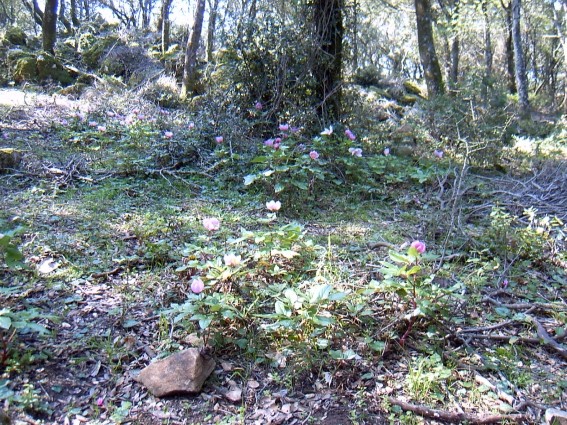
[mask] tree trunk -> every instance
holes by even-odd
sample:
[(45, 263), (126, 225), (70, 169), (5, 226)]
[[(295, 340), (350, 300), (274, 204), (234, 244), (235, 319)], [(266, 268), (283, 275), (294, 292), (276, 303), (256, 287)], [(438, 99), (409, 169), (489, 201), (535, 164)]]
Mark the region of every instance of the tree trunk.
[(160, 17), (158, 21), (158, 31), (161, 32), (161, 41), (162, 55), (169, 49), (170, 41), (170, 12), (171, 8), (172, 0), (163, 0), (161, 10)]
[(25, 7), (30, 13), (36, 25), (41, 26), (43, 25), (43, 13), (39, 7), (37, 0), (33, 0), (33, 4), (26, 0), (22, 0)]
[(506, 54), (506, 63), (508, 83), (508, 89), (511, 94), (517, 93), (516, 80), (515, 63), (513, 43), (512, 28), (512, 5), (511, 0), (506, 5), (502, 0), (501, 3), (502, 6), (505, 11), (506, 20), (507, 34), (505, 46)]
[(445, 93), (442, 74), (435, 48), (433, 34), (431, 7), (430, 0), (415, 0), (415, 7), (417, 23), (417, 28), (418, 42), (420, 57), (428, 90), (429, 96), (432, 97)]
[(314, 0), (314, 41), (318, 50), (314, 56), (313, 73), (316, 83), (316, 94), (318, 102), (317, 113), (324, 123), (337, 121), (340, 117), (341, 107), (341, 94), (343, 47), (343, 39), (344, 31), (342, 10), (344, 6), (344, 0)]
[(77, 28), (80, 26), (80, 22), (78, 18), (77, 11), (77, 7), (76, 0), (70, 0), (70, 11), (71, 21), (74, 27)]
[(207, 37), (207, 61), (212, 63), (213, 59), (215, 34), (217, 15), (219, 0), (214, 0), (214, 3), (209, 2), (210, 9), (209, 18)]
[(492, 76), (493, 58), (490, 27), (490, 20), (488, 12), (487, 1), (483, 1), (482, 6), (482, 10), (484, 17), (484, 50), (485, 68), (484, 72), (481, 97), (485, 106), (488, 106), (488, 97), (489, 87), (491, 83)]
[(42, 44), (43, 50), (54, 54), (54, 48), (56, 40), (57, 16), (58, 0), (46, 0), (45, 5), (45, 9), (43, 14), (42, 33)]
[(528, 87), (525, 64), (524, 56), (521, 37), (520, 18), (521, 0), (512, 0), (512, 38), (513, 42), (515, 59), (516, 81), (519, 99), (519, 105), (521, 116), (527, 116), (529, 112), (529, 108)]
[(71, 24), (68, 20), (65, 15), (66, 10), (65, 7), (65, 0), (60, 0), (59, 11), (59, 20), (64, 26), (67, 33), (68, 34), (73, 34), (74, 32), (73, 28)]
[(195, 17), (191, 35), (188, 39), (184, 63), (184, 70), (182, 83), (181, 96), (182, 98), (186, 98), (189, 93), (195, 93), (198, 78), (197, 75), (197, 52), (199, 47), (204, 16), (206, 0), (198, 0), (197, 7), (195, 13)]

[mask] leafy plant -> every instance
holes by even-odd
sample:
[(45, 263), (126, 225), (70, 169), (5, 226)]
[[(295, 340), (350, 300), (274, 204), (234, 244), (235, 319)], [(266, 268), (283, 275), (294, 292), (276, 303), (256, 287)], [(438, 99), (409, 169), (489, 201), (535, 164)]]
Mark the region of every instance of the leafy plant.
[[(15, 237), (19, 234), (23, 232), (23, 226), (19, 226), (10, 230), (0, 230), (0, 260), (3, 260), (8, 268), (14, 269), (24, 266), (23, 262), (24, 256), (14, 242)], [(0, 225), (4, 226), (6, 225), (0, 222)]]

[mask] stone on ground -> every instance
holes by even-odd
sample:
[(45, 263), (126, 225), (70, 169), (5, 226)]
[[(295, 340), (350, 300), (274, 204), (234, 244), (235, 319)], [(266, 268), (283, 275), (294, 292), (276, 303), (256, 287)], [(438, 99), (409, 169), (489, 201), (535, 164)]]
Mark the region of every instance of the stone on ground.
[(190, 348), (190, 349), (174, 354), (164, 359), (158, 360), (152, 363), (142, 370), (140, 374), (135, 379), (147, 388), (155, 397), (163, 397), (172, 395), (191, 394), (200, 392), (204, 382), (214, 369), (215, 365), (215, 361), (210, 358), (206, 358), (200, 354), (200, 349), (196, 348)]

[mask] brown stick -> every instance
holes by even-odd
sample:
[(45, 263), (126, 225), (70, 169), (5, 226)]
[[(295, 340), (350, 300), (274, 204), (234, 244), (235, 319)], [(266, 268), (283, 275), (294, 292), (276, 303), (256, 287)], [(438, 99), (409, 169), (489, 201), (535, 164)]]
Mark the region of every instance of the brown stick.
[(503, 307), (514, 310), (519, 310), (535, 308), (546, 309), (552, 309), (550, 310), (558, 309), (562, 309), (566, 307), (559, 303), (542, 303), (538, 302), (528, 303), (519, 303), (505, 304), (498, 301), (494, 299), (489, 296), (485, 296), (482, 300), (484, 302), (488, 302), (494, 305), (499, 307)]
[(520, 414), (507, 414), (501, 415), (497, 414), (479, 415), (468, 413), (451, 412), (433, 409), (420, 405), (409, 403), (403, 401), (392, 397), (388, 397), (389, 402), (400, 407), (405, 411), (410, 411), (424, 417), (452, 423), (461, 423), (466, 422), (472, 424), (488, 424), (497, 423), (505, 421), (513, 421), (519, 423), (526, 420), (526, 415)]
[(525, 315), (526, 318), (534, 324), (536, 325), (537, 334), (539, 338), (543, 341), (544, 345), (552, 349), (562, 357), (567, 359), (567, 349), (560, 344), (552, 338), (549, 335), (541, 323), (533, 316), (529, 315)]

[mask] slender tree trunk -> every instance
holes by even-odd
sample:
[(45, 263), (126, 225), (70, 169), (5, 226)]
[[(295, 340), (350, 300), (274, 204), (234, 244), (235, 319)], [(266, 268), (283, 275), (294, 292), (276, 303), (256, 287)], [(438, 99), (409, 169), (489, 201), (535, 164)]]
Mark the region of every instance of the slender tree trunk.
[(71, 21), (74, 27), (77, 28), (80, 26), (80, 22), (78, 18), (77, 11), (77, 7), (76, 0), (70, 0), (70, 13)]
[(460, 41), (458, 35), (455, 35), (452, 41), (451, 46), (451, 64), (450, 73), (449, 77), (453, 88), (456, 88), (458, 81), (459, 66), (460, 52)]
[(507, 3), (501, 0), (501, 5), (505, 12), (506, 22), (506, 29), (507, 33), (505, 45), (506, 55), (506, 64), (508, 84), (508, 89), (511, 94), (517, 93), (516, 80), (515, 63), (513, 42), (512, 29), (512, 4), (511, 0)]
[(65, 0), (60, 0), (59, 11), (59, 20), (65, 27), (67, 34), (73, 34), (74, 32), (73, 28), (71, 24), (65, 15), (66, 11), (65, 4)]
[(172, 0), (163, 0), (161, 8), (160, 17), (158, 21), (158, 31), (161, 32), (161, 41), (162, 55), (169, 49), (170, 41), (170, 12), (171, 8)]
[(189, 93), (194, 93), (195, 91), (198, 78), (197, 75), (197, 53), (201, 38), (201, 34), (204, 17), (206, 0), (198, 0), (197, 7), (195, 13), (195, 17), (191, 35), (188, 39), (184, 63), (184, 70), (182, 83), (181, 96), (182, 98), (186, 98)]
[(421, 62), (423, 69), (428, 90), (429, 96), (433, 97), (444, 93), (445, 90), (441, 70), (435, 48), (433, 34), (431, 7), (430, 0), (415, 0), (415, 6), (417, 22), (417, 30), (419, 50)]
[(343, 38), (344, 34), (343, 17), (344, 0), (314, 0), (314, 39), (318, 50), (314, 57), (313, 72), (316, 82), (316, 93), (318, 102), (317, 111), (324, 123), (337, 121), (340, 117), (343, 52)]
[(492, 76), (493, 60), (493, 56), (491, 38), (490, 24), (490, 20), (488, 12), (487, 2), (485, 0), (482, 4), (482, 10), (484, 17), (484, 51), (485, 67), (483, 79), (482, 90), (482, 99), (485, 106), (488, 106), (488, 97), (489, 87), (491, 83)]
[(211, 1), (209, 1), (210, 12), (209, 13), (209, 18), (207, 36), (207, 62), (213, 62), (214, 45), (215, 37), (215, 33), (217, 17), (218, 12), (217, 12), (219, 0), (215, 0), (211, 5)]
[(518, 91), (520, 112), (523, 116), (527, 116), (529, 112), (529, 108), (528, 87), (523, 49), (521, 37), (520, 18), (521, 4), (521, 0), (512, 0), (512, 36), (514, 48), (516, 77), (516, 83)]
[(45, 9), (43, 14), (42, 33), (42, 44), (43, 50), (54, 54), (54, 48), (56, 40), (57, 16), (58, 0), (46, 0), (45, 5)]
[(83, 0), (83, 5), (84, 17), (87, 21), (91, 19), (90, 12), (90, 7), (89, 0)]
[(42, 26), (43, 22), (43, 13), (39, 7), (37, 0), (33, 0), (33, 4), (26, 0), (22, 0), (25, 7), (30, 13), (31, 14), (34, 21), (38, 26)]

